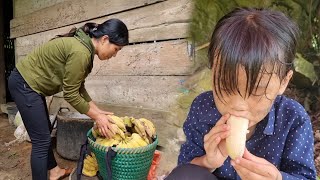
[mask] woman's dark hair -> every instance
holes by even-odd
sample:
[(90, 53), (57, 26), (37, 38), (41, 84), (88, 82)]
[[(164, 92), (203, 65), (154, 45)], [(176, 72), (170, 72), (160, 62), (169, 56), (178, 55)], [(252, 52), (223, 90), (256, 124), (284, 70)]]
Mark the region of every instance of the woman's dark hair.
[[(110, 42), (117, 45), (122, 46), (126, 46), (129, 42), (129, 38), (127, 26), (120, 20), (118, 19), (110, 19), (101, 24), (93, 23), (90, 22), (85, 24), (84, 26), (80, 27), (84, 32), (92, 38), (92, 37), (97, 39), (105, 35), (108, 35), (109, 39)], [(68, 33), (60, 35), (59, 36), (58, 34), (56, 38), (61, 37), (72, 37), (76, 34), (77, 28), (72, 28)]]
[(237, 92), (241, 95), (239, 90), (237, 74), (239, 66), (243, 67), (247, 76), (246, 89), (246, 94), (241, 96), (247, 97), (253, 94), (257, 89), (256, 85), (260, 83), (261, 79), (260, 73), (266, 73), (270, 74), (268, 85), (272, 74), (277, 74), (281, 80), (286, 76), (287, 72), (291, 69), (295, 55), (296, 50), (297, 38), (299, 31), (297, 25), (281, 12), (274, 11), (266, 9), (244, 8), (237, 8), (221, 18), (216, 25), (212, 35), (208, 51), (209, 67), (212, 68), (213, 76), (214, 89), (219, 98), (222, 97), (221, 89), (225, 90), (227, 94), (231, 94)]

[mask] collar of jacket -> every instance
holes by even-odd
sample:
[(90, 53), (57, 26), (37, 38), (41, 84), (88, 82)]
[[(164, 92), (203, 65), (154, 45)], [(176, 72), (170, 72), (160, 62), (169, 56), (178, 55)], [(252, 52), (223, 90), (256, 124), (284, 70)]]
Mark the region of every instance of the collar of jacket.
[(90, 51), (92, 59), (93, 59), (94, 55), (95, 48), (94, 47), (91, 39), (82, 29), (78, 28), (74, 36), (77, 40), (78, 40)]

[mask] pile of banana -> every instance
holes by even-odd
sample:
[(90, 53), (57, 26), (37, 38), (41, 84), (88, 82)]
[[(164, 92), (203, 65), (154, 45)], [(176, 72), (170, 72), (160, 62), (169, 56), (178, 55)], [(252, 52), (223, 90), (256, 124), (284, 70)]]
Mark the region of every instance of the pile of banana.
[(149, 120), (144, 118), (136, 119), (132, 117), (120, 117), (113, 115), (108, 115), (112, 118), (111, 125), (112, 131), (115, 132), (115, 136), (113, 138), (109, 139), (102, 137), (94, 125), (92, 129), (92, 134), (96, 139), (96, 143), (105, 146), (112, 146), (120, 148), (134, 148), (146, 146), (152, 143), (156, 137), (156, 130), (154, 124)]
[[(105, 146), (111, 146), (121, 148), (136, 148), (146, 146), (152, 143), (156, 137), (156, 130), (154, 124), (149, 120), (144, 118), (136, 119), (132, 117), (120, 117), (113, 115), (108, 115), (112, 118), (111, 125), (112, 131), (115, 132), (114, 138), (109, 139), (101, 136), (95, 124), (92, 129), (92, 134), (96, 139), (96, 143)], [(83, 168), (82, 173), (87, 176), (92, 177), (96, 175), (98, 170), (98, 166), (97, 161), (94, 154), (92, 152), (91, 155), (87, 155), (85, 159)]]
[(94, 154), (92, 152), (89, 156), (89, 153), (84, 160), (84, 165), (82, 170), (82, 174), (83, 174), (90, 177), (96, 176), (98, 170), (98, 166), (96, 158)]

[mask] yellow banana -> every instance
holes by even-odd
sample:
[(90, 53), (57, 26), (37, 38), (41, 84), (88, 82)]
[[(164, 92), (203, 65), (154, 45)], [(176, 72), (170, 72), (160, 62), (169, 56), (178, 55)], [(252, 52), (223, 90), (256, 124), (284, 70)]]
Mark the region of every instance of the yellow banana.
[(82, 172), (84, 175), (89, 176), (91, 177), (96, 175), (98, 170), (98, 165), (95, 157), (93, 153), (91, 153), (91, 156), (89, 155), (88, 154), (84, 160), (84, 164)]
[(138, 134), (134, 133), (135, 134), (138, 136), (131, 136), (128, 142), (129, 145), (127, 146), (134, 148), (141, 147), (140, 143), (138, 142), (140, 137), (141, 140), (141, 138)]
[(125, 141), (121, 141), (116, 147), (121, 148), (128, 148), (128, 146), (126, 142)]
[(95, 171), (91, 171), (84, 168), (82, 171), (82, 174), (86, 175), (84, 176), (92, 177), (96, 176), (97, 172)]
[(95, 158), (89, 155), (87, 155), (85, 159), (86, 160), (90, 163), (93, 163), (97, 160)]
[(155, 138), (156, 134), (156, 130), (154, 125), (150, 120), (143, 118), (138, 119), (141, 121), (145, 128), (146, 132), (149, 136), (150, 137)]
[(104, 146), (110, 146), (117, 145), (120, 141), (117, 139), (111, 138), (113, 139), (107, 139), (103, 138), (105, 139), (99, 138), (96, 140), (96, 143), (101, 145)]
[(119, 134), (115, 134), (113, 137), (113, 139), (120, 141), (119, 142), (123, 139), (124, 139), (122, 135), (122, 138)]
[(139, 144), (140, 147), (147, 146), (148, 144), (148, 143), (144, 141), (142, 137), (138, 134), (137, 133), (133, 133), (132, 136), (132, 140), (130, 141), (134, 141)]
[(126, 116), (122, 118), (124, 123), (126, 127), (132, 127), (133, 125), (131, 121), (131, 118), (133, 117), (131, 117)]
[(100, 135), (101, 137), (101, 135), (98, 129), (96, 124), (94, 124), (92, 128), (92, 133), (93, 137), (97, 139)]
[(124, 132), (126, 132), (126, 128), (124, 122), (120, 117), (113, 115), (108, 115), (112, 120), (111, 124), (112, 123), (115, 124)]
[(141, 120), (137, 119), (133, 119), (132, 123), (134, 124), (134, 128), (140, 136), (145, 137), (146, 135), (146, 131), (144, 125), (143, 125)]
[(97, 169), (93, 164), (89, 164), (89, 163), (84, 161), (85, 163), (83, 168), (88, 170), (91, 171), (97, 171)]
[(127, 143), (127, 148), (136, 148), (141, 146), (135, 141), (131, 138)]
[(120, 127), (115, 124), (111, 124), (112, 129), (114, 130), (116, 134), (117, 134), (122, 138), (124, 139), (125, 137), (124, 132), (119, 128)]
[(148, 144), (150, 144), (152, 142), (149, 138), (145, 136), (146, 137), (142, 137), (144, 141)]

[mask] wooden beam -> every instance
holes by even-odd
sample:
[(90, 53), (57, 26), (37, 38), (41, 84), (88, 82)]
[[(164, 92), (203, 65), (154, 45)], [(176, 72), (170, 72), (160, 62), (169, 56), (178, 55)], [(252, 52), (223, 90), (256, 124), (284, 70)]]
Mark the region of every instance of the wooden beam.
[(91, 97), (95, 102), (109, 104), (114, 104), (122, 106), (131, 106), (161, 110), (169, 110), (175, 105), (176, 99), (182, 92), (180, 89), (182, 88), (181, 82), (185, 81), (188, 76), (89, 76), (86, 81), (86, 88)]
[[(27, 15), (15, 18), (11, 22), (11, 38), (14, 38), (31, 34), (61, 27), (81, 22), (116, 13), (158, 2), (164, 0), (136, 0), (132, 1), (124, 0), (93, 0), (89, 2), (86, 0), (69, 0), (34, 12)], [(39, 3), (38, 1), (33, 3)]]
[(5, 70), (5, 66), (4, 49), (4, 12), (4, 2), (2, 1), (0, 1), (0, 104), (5, 104), (6, 102), (6, 87)]

